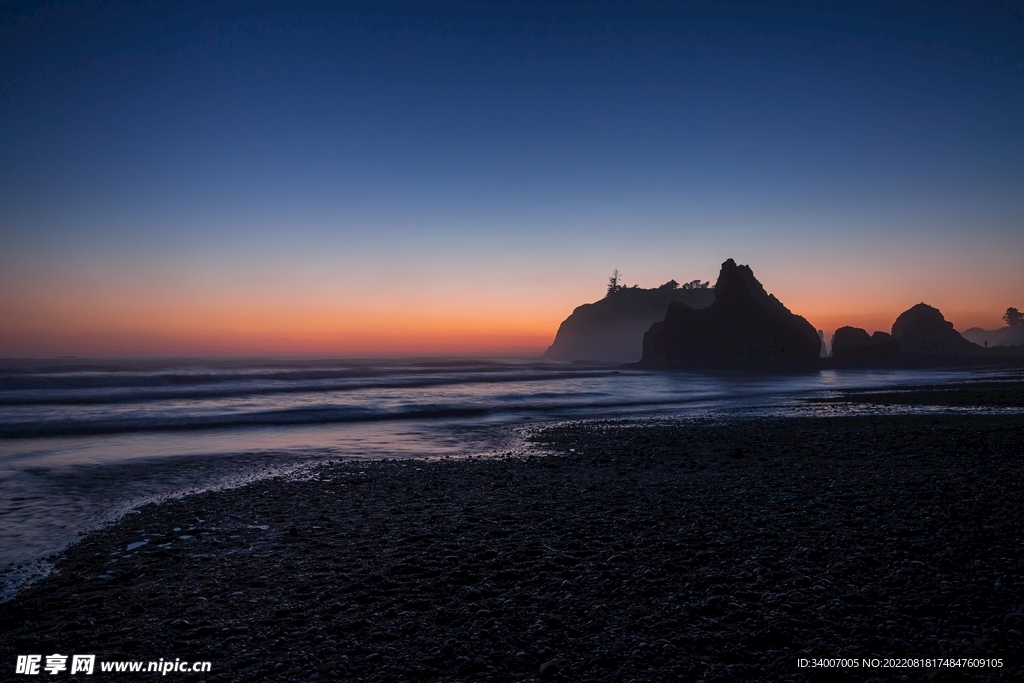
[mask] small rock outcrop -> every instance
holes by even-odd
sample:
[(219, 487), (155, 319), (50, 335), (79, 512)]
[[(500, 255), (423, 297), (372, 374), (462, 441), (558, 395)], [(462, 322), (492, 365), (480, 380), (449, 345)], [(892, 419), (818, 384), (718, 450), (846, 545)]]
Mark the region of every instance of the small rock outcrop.
[(544, 355), (549, 359), (579, 361), (635, 362), (641, 357), (643, 336), (653, 323), (664, 319), (669, 302), (679, 301), (694, 309), (709, 306), (716, 296), (712, 288), (681, 289), (672, 282), (655, 289), (628, 288), (622, 289), (597, 302), (579, 306), (561, 324), (553, 342)]
[(870, 336), (865, 329), (846, 326), (837, 329), (832, 338), (832, 359), (838, 363), (871, 364), (881, 362), (892, 361), (899, 357), (900, 347), (896, 339), (888, 333), (876, 331)]
[(900, 352), (905, 353), (938, 356), (969, 356), (983, 354), (985, 349), (964, 338), (953, 328), (953, 324), (945, 319), (939, 310), (920, 302), (903, 313), (897, 318), (892, 327), (892, 336), (898, 341)]
[(715, 300), (709, 307), (697, 310), (677, 301), (669, 304), (664, 321), (653, 324), (644, 337), (643, 354), (639, 367), (655, 369), (725, 369), (767, 371), (783, 371), (819, 368), (822, 341), (814, 327), (805, 319), (792, 313), (777, 299), (765, 291), (748, 266), (740, 265), (730, 258), (722, 266), (715, 288)]

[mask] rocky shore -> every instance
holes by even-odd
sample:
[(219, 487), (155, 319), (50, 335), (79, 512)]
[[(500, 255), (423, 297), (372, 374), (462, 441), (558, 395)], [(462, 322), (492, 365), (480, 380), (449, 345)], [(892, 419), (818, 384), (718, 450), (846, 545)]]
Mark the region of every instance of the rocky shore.
[(210, 674), (168, 674), (167, 679), (218, 681), (530, 681), (822, 681), (822, 672), (797, 666), (799, 658), (998, 658), (1003, 668), (843, 668), (827, 671), (828, 680), (1017, 680), (1024, 627), (1024, 417), (948, 416), (566, 424), (542, 429), (531, 438), (546, 457), (324, 464), (299, 480), (282, 478), (146, 507), (71, 547), (57, 562), (58, 572), (0, 608), (4, 678), (28, 680), (13, 673), (14, 654), (95, 653), (98, 660), (211, 660)]

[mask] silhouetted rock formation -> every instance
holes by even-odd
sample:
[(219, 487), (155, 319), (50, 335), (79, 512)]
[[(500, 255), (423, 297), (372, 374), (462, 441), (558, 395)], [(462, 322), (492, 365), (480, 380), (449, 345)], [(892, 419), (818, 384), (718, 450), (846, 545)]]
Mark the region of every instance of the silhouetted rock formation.
[(935, 356), (970, 356), (984, 353), (984, 349), (963, 338), (953, 327), (951, 322), (946, 321), (939, 310), (920, 302), (901, 314), (893, 324), (892, 335), (898, 341), (900, 352), (907, 354), (923, 354)]
[(814, 327), (803, 318), (792, 313), (777, 299), (765, 291), (748, 266), (738, 265), (730, 259), (723, 263), (715, 289), (715, 302), (706, 308), (697, 310), (677, 301), (669, 304), (664, 321), (654, 324), (644, 337), (643, 354), (640, 367), (659, 369), (730, 369), (778, 371), (815, 368), (820, 366), (821, 341)]
[(561, 323), (554, 341), (545, 354), (549, 358), (563, 360), (587, 360), (592, 361), (633, 362), (641, 358), (643, 336), (653, 323), (664, 319), (669, 302), (680, 301), (693, 308), (702, 308), (711, 304), (715, 295), (713, 289), (677, 289), (668, 284), (654, 289), (627, 288), (617, 291), (602, 300), (577, 307), (569, 317)]
[(977, 327), (967, 329), (961, 334), (965, 339), (980, 346), (999, 347), (1020, 346), (1024, 345), (1024, 326), (1010, 326), (995, 330), (987, 330)]
[(888, 333), (876, 331), (870, 336), (865, 329), (845, 326), (836, 330), (832, 338), (832, 357), (836, 363), (872, 364), (879, 362), (891, 362), (899, 356), (900, 348), (896, 339)]

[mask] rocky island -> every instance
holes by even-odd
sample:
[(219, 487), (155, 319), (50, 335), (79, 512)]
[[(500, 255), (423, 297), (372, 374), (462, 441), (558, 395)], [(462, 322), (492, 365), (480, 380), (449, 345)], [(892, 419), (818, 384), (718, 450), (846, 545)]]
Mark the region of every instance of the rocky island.
[(681, 302), (670, 302), (664, 321), (652, 325), (643, 338), (643, 355), (638, 367), (650, 369), (726, 370), (779, 371), (813, 369), (819, 367), (822, 342), (815, 328), (805, 319), (791, 312), (756, 280), (749, 266), (737, 264), (730, 259), (723, 263), (715, 288), (715, 302), (703, 309), (695, 309)]
[(553, 342), (544, 355), (549, 359), (577, 361), (598, 361), (624, 363), (637, 361), (642, 356), (642, 337), (653, 323), (664, 319), (669, 303), (678, 302), (695, 309), (703, 308), (711, 304), (715, 296), (714, 290), (691, 283), (680, 288), (673, 280), (657, 288), (646, 289), (635, 287), (614, 288), (604, 299), (577, 307), (568, 318), (561, 323)]
[(949, 366), (1018, 365), (1024, 362), (1024, 348), (1008, 346), (987, 348), (972, 342), (956, 331), (938, 309), (923, 303), (919, 303), (902, 313), (892, 325), (892, 334), (877, 331), (870, 335), (862, 328), (844, 327), (837, 330), (832, 339), (832, 356), (823, 363), (824, 367), (843, 368), (920, 368)]
[(902, 353), (924, 354), (938, 356), (976, 356), (985, 353), (983, 348), (963, 338), (954, 328), (952, 323), (946, 320), (938, 309), (923, 303), (919, 303), (901, 314), (894, 323), (892, 329), (892, 335), (898, 342)]
[[(599, 302), (579, 306), (561, 325), (545, 357), (560, 360), (631, 363), (634, 368), (657, 370), (788, 372), (833, 368), (913, 368), (1024, 364), (1024, 346), (982, 346), (964, 337), (980, 338), (977, 327), (961, 336), (936, 308), (920, 302), (898, 316), (889, 333), (846, 326), (839, 328), (832, 337), (831, 354), (827, 354), (822, 333), (764, 289), (749, 267), (729, 259), (723, 263), (714, 289), (697, 280), (681, 287), (673, 281), (652, 290), (617, 285), (613, 276), (608, 295)], [(999, 341), (1014, 341), (1024, 327), (1016, 308), (1007, 311), (1008, 327), (999, 332)]]
[(877, 366), (883, 364), (894, 364), (899, 360), (900, 350), (898, 341), (888, 333), (877, 331), (870, 335), (862, 328), (845, 326), (836, 330), (832, 339), (832, 353), (831, 357), (834, 363), (849, 365)]

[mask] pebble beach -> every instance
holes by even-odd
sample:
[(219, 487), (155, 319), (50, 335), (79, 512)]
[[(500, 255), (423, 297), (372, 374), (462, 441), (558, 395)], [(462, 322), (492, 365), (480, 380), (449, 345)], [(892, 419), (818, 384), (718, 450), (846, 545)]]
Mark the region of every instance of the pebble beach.
[(56, 572), (0, 607), (0, 647), (8, 653), (90, 652), (100, 659), (209, 659), (209, 673), (171, 673), (176, 680), (203, 681), (650, 681), (821, 681), (823, 672), (798, 663), (826, 659), (952, 659), (974, 666), (830, 667), (828, 680), (1017, 680), (1024, 623), (1024, 562), (1021, 555), (1024, 501), (1024, 416), (959, 414), (862, 417), (578, 422), (542, 427), (530, 434), (534, 456), (326, 463), (304, 473), (146, 506), (82, 540), (56, 559)]

